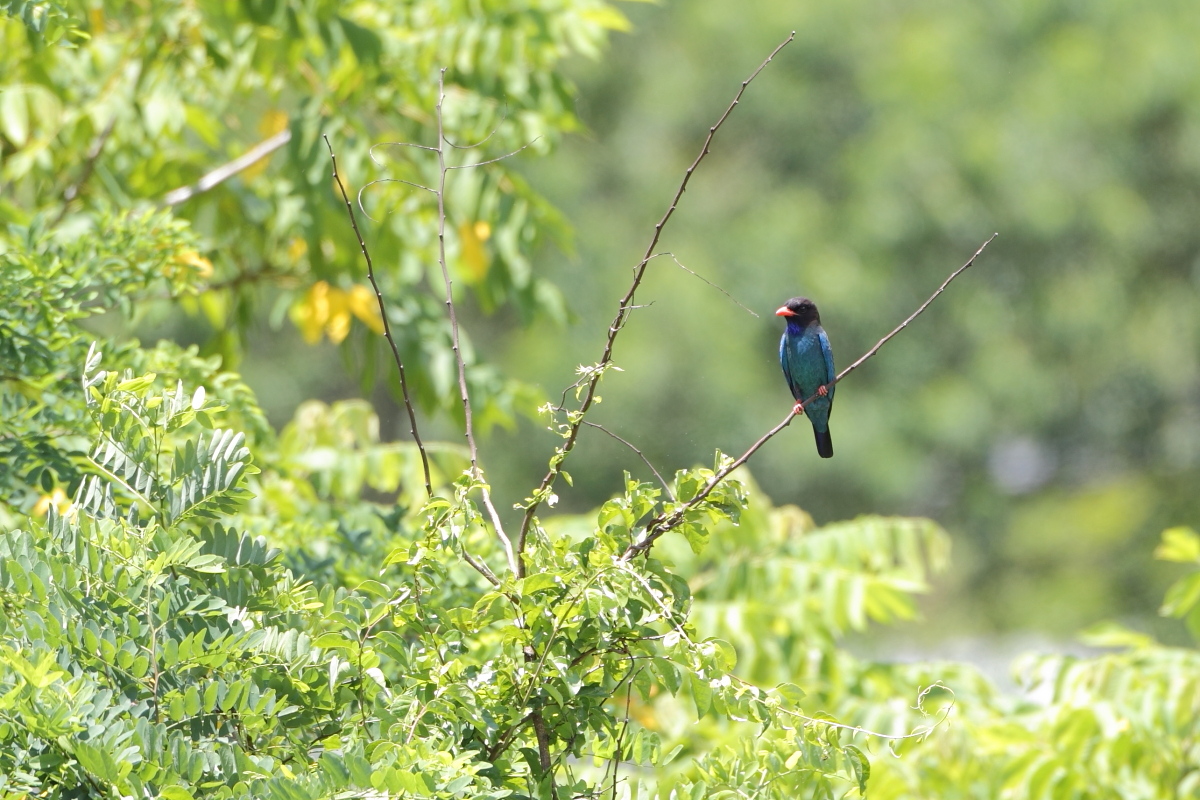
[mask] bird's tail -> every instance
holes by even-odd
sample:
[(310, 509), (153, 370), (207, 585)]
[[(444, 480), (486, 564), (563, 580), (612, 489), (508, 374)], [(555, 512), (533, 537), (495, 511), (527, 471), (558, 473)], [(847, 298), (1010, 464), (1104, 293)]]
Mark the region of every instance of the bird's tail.
[(814, 427), (814, 432), (818, 454), (823, 458), (831, 458), (833, 455), (833, 449), (831, 435), (829, 431), (817, 431)]

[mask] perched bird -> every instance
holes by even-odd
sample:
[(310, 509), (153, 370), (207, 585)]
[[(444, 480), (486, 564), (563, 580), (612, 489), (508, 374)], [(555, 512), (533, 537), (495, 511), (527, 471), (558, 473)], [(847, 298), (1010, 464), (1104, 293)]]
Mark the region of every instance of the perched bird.
[[(819, 455), (824, 458), (833, 457), (833, 447), (828, 425), (835, 387), (826, 385), (833, 381), (836, 375), (831, 347), (827, 336), (821, 325), (818, 309), (810, 299), (798, 297), (789, 300), (775, 312), (786, 319), (787, 326), (780, 342), (780, 363), (791, 393), (797, 401), (794, 410), (795, 414), (807, 413), (813, 428)], [(814, 398), (806, 406), (803, 401), (810, 397)]]

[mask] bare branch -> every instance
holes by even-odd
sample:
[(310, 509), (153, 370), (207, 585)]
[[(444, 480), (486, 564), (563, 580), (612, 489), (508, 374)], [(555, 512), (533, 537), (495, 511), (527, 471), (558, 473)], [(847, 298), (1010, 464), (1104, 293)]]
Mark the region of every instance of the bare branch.
[(671, 258), (677, 266), (723, 294), (730, 300), (741, 308), (757, 318), (758, 314), (741, 303), (722, 287), (700, 275), (683, 264), (679, 260), (674, 254), (668, 251), (665, 251), (651, 255), (650, 260), (656, 258), (665, 256)]
[(404, 367), (394, 338), (392, 334), (384, 301), (374, 274), (372, 259), (357, 224), (352, 205), (337, 170), (336, 158), (327, 135), (323, 136), (331, 157), (333, 178), (341, 193), (354, 231), (367, 265), (368, 277), (375, 293), (384, 328), (385, 337), (391, 349), (398, 370), (404, 404), (410, 423), (410, 432), (418, 448), (422, 463), (425, 486), (428, 496), (433, 496), (427, 452), (418, 432), (414, 407), (411, 398)]
[[(717, 472), (700, 492), (683, 505), (668, 513), (660, 514), (646, 526), (646, 531), (641, 541), (630, 545), (621, 556), (621, 561), (627, 561), (633, 557), (648, 550), (658, 538), (681, 523), (687, 511), (702, 501), (733, 471), (744, 463), (768, 441), (789, 425), (795, 417), (794, 412), (789, 412), (788, 416), (754, 443), (746, 452)], [(828, 384), (821, 388), (831, 388), (876, 354), (881, 348), (927, 309), (955, 278), (971, 266), (998, 234), (994, 233), (975, 252), (967, 262), (950, 274), (940, 286), (920, 307), (852, 364), (843, 370)], [(799, 405), (804, 406), (818, 396), (817, 391)]]
[[(528, 534), (537, 510), (561, 473), (563, 462), (575, 445), (585, 415), (595, 400), (597, 386), (606, 366), (611, 362), (616, 337), (624, 325), (634, 301), (634, 297), (643, 280), (647, 266), (653, 255), (665, 226), (671, 218), (694, 172), (707, 154), (716, 133), (730, 115), (750, 83), (795, 36), (794, 30), (759, 66), (741, 85), (733, 100), (708, 132), (699, 154), (688, 168), (666, 212), (655, 226), (653, 235), (643, 257), (634, 269), (634, 276), (630, 287), (619, 303), (617, 314), (609, 328), (605, 346), (597, 369), (587, 382), (584, 398), (569, 428), (561, 456), (552, 465), (542, 480), (526, 508), (517, 540), (517, 555), (523, 554)], [(523, 559), (518, 576), (524, 576)]]
[(395, 178), (379, 178), (371, 181), (362, 186), (357, 194), (357, 200), (361, 211), (362, 208), (361, 201), (361, 195), (363, 191), (377, 183), (392, 182), (398, 182), (436, 195), (438, 191), (430, 187), (411, 181)]
[(160, 202), (160, 206), (175, 206), (213, 188), (256, 163), (287, 144), (291, 138), (291, 129), (285, 129), (256, 145), (241, 156), (211, 171), (200, 178), (195, 184), (175, 189), (167, 193)]
[(55, 227), (61, 222), (68, 212), (70, 205), (90, 178), (94, 170), (97, 160), (116, 125), (116, 116), (114, 115), (107, 125), (98, 135), (94, 137), (85, 156), (83, 167), (77, 180), (66, 189), (63, 194), (63, 205), (50, 227)]
[(461, 400), (464, 408), (465, 434), (468, 445), (472, 474), (479, 481), (483, 502), (498, 537), (504, 545), (509, 566), (516, 573), (518, 569), (517, 554), (504, 530), (500, 517), (492, 502), (489, 489), (478, 466), (478, 452), (473, 429), (473, 414), (467, 385), (465, 364), (460, 345), (460, 333), (452, 293), (452, 285), (445, 253), (445, 225), (446, 221), (445, 200), (446, 179), (450, 168), (446, 165), (445, 150), (442, 144), (444, 138), (443, 121), (444, 84), (445, 68), (439, 71), (438, 96), (436, 107), (437, 133), (439, 145), (436, 149), (439, 168), (439, 181), (437, 193), (438, 213), (438, 258), (445, 285), (445, 303), (451, 327), (452, 347), (456, 360)]
[(464, 549), (462, 553), (464, 560), (478, 572), (495, 587), (501, 587), (501, 582), (487, 564)]
[(589, 421), (585, 421), (585, 425), (599, 430), (626, 446), (635, 452), (652, 472), (662, 485), (667, 495), (673, 502), (677, 502), (668, 482), (661, 475), (645, 455), (635, 446), (630, 442), (608, 429), (602, 425)]

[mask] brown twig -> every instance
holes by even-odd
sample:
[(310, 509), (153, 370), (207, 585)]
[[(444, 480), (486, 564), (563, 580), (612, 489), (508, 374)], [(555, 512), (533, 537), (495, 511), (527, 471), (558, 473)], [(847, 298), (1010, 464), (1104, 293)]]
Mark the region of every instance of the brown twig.
[(680, 268), (726, 296), (732, 302), (756, 318), (760, 316), (758, 314), (740, 302), (727, 291), (717, 284), (709, 280), (685, 265), (671, 252), (667, 251), (663, 251), (655, 254), (650, 258), (668, 257)]
[(644, 454), (633, 444), (610, 430), (604, 426), (590, 421), (585, 421), (585, 425), (599, 430), (606, 434), (617, 441), (623, 444), (637, 454), (660, 482), (672, 502), (677, 502), (668, 482), (662, 476)]
[(548, 776), (550, 780), (551, 798), (557, 798), (557, 789), (552, 771), (552, 764), (550, 752), (549, 734), (544, 719), (539, 710), (535, 710), (530, 714), (538, 746), (539, 763), (543, 774), (543, 778)]
[(427, 453), (418, 431), (414, 407), (411, 398), (403, 363), (391, 330), (383, 297), (375, 278), (372, 259), (358, 226), (351, 202), (338, 173), (336, 159), (327, 135), (323, 135), (331, 158), (333, 176), (346, 206), (350, 221), (366, 263), (369, 281), (374, 289), (384, 328), (384, 334), (393, 354), (398, 370), (403, 399), (410, 423), (410, 432), (418, 448), (422, 463), (425, 486), (428, 496), (432, 496), (431, 476)]
[[(612, 787), (612, 800), (617, 800), (617, 793), (619, 781), (619, 768), (623, 755), (624, 738), (631, 720), (630, 716), (631, 698), (633, 686), (633, 680), (631, 680), (626, 687), (627, 692), (624, 721), (616, 739), (613, 770)], [(629, 672), (634, 673), (632, 665)]]
[(467, 441), (473, 478), (479, 480), (483, 502), (496, 533), (504, 547), (509, 565), (514, 572), (518, 572), (518, 557), (509, 538), (505, 532), (499, 515), (493, 504), (488, 487), (478, 466), (478, 451), (474, 435), (472, 406), (469, 397), (464, 358), (461, 351), (459, 327), (452, 295), (452, 283), (449, 273), (445, 252), (445, 191), (447, 174), (451, 168), (446, 165), (445, 140), (443, 125), (444, 79), (446, 69), (442, 68), (439, 73), (437, 103), (435, 107), (438, 143), (436, 150), (439, 168), (439, 182), (437, 191), (438, 213), (438, 258), (445, 286), (445, 302), (451, 327), (452, 347), (456, 360), (461, 400), (464, 408), (465, 436)]
[(98, 159), (116, 124), (116, 117), (115, 115), (98, 135), (94, 137), (86, 154), (83, 168), (77, 180), (68, 187), (63, 194), (63, 205), (50, 227), (56, 227), (64, 219), (72, 203), (76, 198), (83, 187), (91, 177)]
[(285, 129), (259, 143), (242, 155), (202, 176), (195, 184), (178, 188), (167, 193), (160, 202), (161, 206), (174, 206), (182, 203), (201, 193), (208, 191), (259, 161), (285, 145), (291, 140), (291, 129)]
[[(743, 464), (768, 441), (789, 425), (796, 415), (792, 412), (752, 445), (745, 453), (718, 471), (699, 493), (681, 506), (668, 513), (660, 514), (646, 526), (645, 534), (640, 541), (630, 545), (621, 556), (621, 561), (627, 561), (635, 556), (648, 550), (656, 540), (682, 522), (686, 512), (704, 500), (730, 473)], [(984, 250), (998, 234), (994, 233), (975, 252), (967, 262), (950, 274), (940, 286), (920, 307), (852, 364), (840, 372), (832, 381), (821, 388), (828, 390), (876, 354), (880, 348), (904, 329), (928, 308), (956, 277), (970, 267)], [(818, 396), (819, 392), (805, 399), (800, 405), (805, 405)]]
[(487, 750), (487, 761), (494, 764), (496, 760), (512, 743), (515, 739), (516, 735), (524, 726), (532, 721), (532, 714), (528, 714), (519, 720), (513, 723), (511, 727), (507, 730), (493, 746)]
[(750, 83), (795, 36), (794, 30), (758, 67), (741, 85), (733, 100), (714, 125), (710, 127), (699, 154), (688, 168), (666, 212), (654, 228), (654, 232), (641, 260), (635, 267), (631, 285), (619, 303), (617, 314), (609, 328), (605, 346), (600, 361), (586, 384), (583, 401), (567, 429), (566, 442), (526, 507), (516, 544), (519, 569), (518, 576), (524, 576), (523, 554), (529, 531), (537, 510), (561, 473), (563, 462), (575, 445), (584, 416), (593, 404), (598, 384), (607, 366), (611, 363), (615, 339), (627, 320), (636, 293), (642, 282), (648, 265), (653, 256), (663, 229), (673, 215), (694, 172), (706, 155), (717, 131), (730, 115)]

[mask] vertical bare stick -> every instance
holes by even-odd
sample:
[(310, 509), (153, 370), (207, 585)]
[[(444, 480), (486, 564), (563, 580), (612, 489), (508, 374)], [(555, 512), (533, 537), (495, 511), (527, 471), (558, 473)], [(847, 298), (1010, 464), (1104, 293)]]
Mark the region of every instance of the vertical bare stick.
[(497, 535), (504, 546), (510, 569), (518, 573), (517, 555), (504, 529), (478, 465), (478, 452), (473, 429), (473, 417), (465, 371), (465, 363), (460, 347), (459, 328), (452, 296), (452, 283), (449, 273), (445, 252), (445, 192), (447, 174), (451, 168), (446, 165), (445, 150), (447, 143), (443, 129), (444, 76), (447, 69), (443, 68), (439, 72), (437, 105), (435, 106), (438, 142), (436, 149), (439, 167), (439, 182), (437, 190), (439, 264), (445, 284), (445, 302), (451, 327), (452, 347), (456, 360), (461, 401), (464, 409), (465, 435), (468, 444), (472, 475), (476, 479), (481, 481), (481, 491), (484, 504)]
[(410, 395), (404, 367), (395, 341), (390, 328), (384, 300), (374, 275), (372, 260), (356, 221), (353, 207), (338, 173), (335, 156), (327, 134), (323, 136), (331, 157), (333, 176), (346, 206), (351, 223), (367, 265), (369, 280), (375, 292), (384, 328), (385, 337), (390, 347), (398, 370), (404, 403), (410, 423), (410, 432), (418, 448), (422, 463), (425, 486), (428, 496), (432, 496), (431, 476), (427, 453), (418, 432), (414, 407)]
[(523, 554), (529, 530), (536, 511), (561, 473), (563, 462), (575, 445), (586, 414), (594, 402), (597, 386), (606, 368), (611, 362), (616, 337), (626, 322), (637, 292), (664, 228), (674, 213), (692, 175), (706, 155), (717, 131), (730, 115), (750, 83), (796, 35), (793, 30), (741, 85), (733, 100), (718, 120), (709, 130), (699, 154), (688, 168), (666, 212), (656, 225), (650, 242), (640, 262), (635, 266), (632, 284), (619, 303), (617, 314), (609, 328), (605, 346), (600, 360), (583, 388), (584, 397), (578, 410), (569, 424), (561, 455), (552, 465), (542, 480), (526, 508), (516, 545), (520, 565), (519, 576), (524, 574)]

